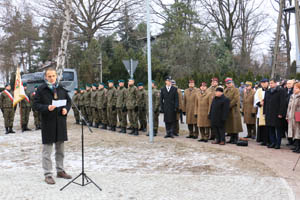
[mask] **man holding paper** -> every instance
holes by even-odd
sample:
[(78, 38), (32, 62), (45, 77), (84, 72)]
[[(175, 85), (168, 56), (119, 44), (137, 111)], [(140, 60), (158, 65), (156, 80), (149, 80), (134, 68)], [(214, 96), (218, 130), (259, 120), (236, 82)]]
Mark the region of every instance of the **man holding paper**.
[(52, 176), (52, 166), (51, 155), (53, 147), (53, 144), (55, 144), (55, 157), (56, 163), (57, 177), (60, 178), (71, 179), (72, 177), (65, 172), (63, 163), (64, 157), (64, 141), (68, 141), (67, 132), (67, 114), (70, 109), (71, 105), (71, 101), (67, 91), (67, 90), (57, 83), (57, 74), (55, 69), (51, 68), (46, 70), (45, 75), (46, 83), (42, 84), (37, 90), (34, 100), (33, 106), (36, 111), (40, 112), (41, 116), (42, 132), (42, 141), (43, 145), (42, 160), (42, 165), (44, 170), (45, 180), (46, 184), (56, 184)]

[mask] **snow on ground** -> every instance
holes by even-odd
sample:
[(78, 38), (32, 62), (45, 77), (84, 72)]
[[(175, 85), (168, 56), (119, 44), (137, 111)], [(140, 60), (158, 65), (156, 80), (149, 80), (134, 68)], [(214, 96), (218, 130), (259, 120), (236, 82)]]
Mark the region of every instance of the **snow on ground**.
[[(274, 172), (263, 164), (252, 159), (238, 154), (217, 149), (210, 145), (202, 145), (198, 143), (188, 143), (183, 138), (169, 139), (164, 139), (160, 136), (155, 138), (155, 143), (149, 143), (147, 138), (143, 135), (137, 137), (120, 134), (115, 132), (96, 130), (90, 134), (85, 127), (85, 168), (88, 176), (103, 188), (103, 192), (98, 191), (92, 184), (82, 188), (72, 183), (63, 192), (58, 190), (69, 181), (56, 178), (57, 184), (53, 186), (46, 185), (43, 181), (43, 173), (41, 167), (41, 136), (40, 131), (34, 131), (22, 133), (18, 130), (16, 134), (4, 135), (3, 123), (0, 123), (0, 199), (40, 199), (128, 199), (132, 200), (137, 199), (181, 200), (208, 199), (262, 199), (283, 200), (294, 199), (291, 190), (284, 179), (275, 176)], [(81, 172), (81, 131), (79, 126), (72, 123), (71, 117), (68, 124), (69, 132), (69, 140), (65, 147), (65, 170), (74, 177)], [(15, 125), (19, 123), (17, 115)], [(55, 170), (55, 162), (53, 157), (54, 168)]]

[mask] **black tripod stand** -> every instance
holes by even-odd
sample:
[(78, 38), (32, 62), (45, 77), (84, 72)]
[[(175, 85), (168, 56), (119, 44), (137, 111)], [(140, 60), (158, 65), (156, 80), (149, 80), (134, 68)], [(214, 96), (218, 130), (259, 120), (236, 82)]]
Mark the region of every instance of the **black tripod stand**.
[(300, 156), (299, 156), (297, 161), (295, 165), (294, 166), (293, 171), (295, 171), (295, 169), (299, 161), (300, 157)]
[[(84, 139), (83, 124), (85, 123), (87, 126), (90, 132), (92, 133), (92, 131), (87, 122), (78, 108), (74, 103), (71, 99), (71, 101), (74, 108), (75, 107), (76, 109), (79, 113), (81, 120), (81, 136), (82, 154), (82, 172), (67, 184), (59, 190), (61, 191), (66, 188), (66, 187), (72, 183), (82, 186), (85, 186), (91, 183), (93, 183), (101, 192), (102, 190), (91, 178), (87, 176), (84, 170)], [(82, 182), (80, 183), (74, 182), (80, 177), (82, 177)]]

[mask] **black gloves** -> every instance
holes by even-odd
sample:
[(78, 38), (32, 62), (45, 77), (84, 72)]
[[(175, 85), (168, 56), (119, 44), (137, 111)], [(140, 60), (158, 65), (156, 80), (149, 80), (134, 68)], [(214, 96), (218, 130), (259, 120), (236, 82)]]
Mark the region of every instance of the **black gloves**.
[(138, 112), (138, 106), (135, 106), (134, 111), (137, 112)]

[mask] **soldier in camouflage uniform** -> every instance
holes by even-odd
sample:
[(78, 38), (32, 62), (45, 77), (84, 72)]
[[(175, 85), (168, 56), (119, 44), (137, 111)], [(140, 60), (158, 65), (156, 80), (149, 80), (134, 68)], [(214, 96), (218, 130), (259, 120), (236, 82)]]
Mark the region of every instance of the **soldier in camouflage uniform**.
[(38, 87), (38, 85), (35, 85), (35, 91), (32, 93), (31, 93), (30, 97), (30, 101), (33, 113), (34, 121), (34, 122), (36, 129), (37, 130), (41, 129), (41, 117), (39, 112), (33, 109), (34, 98)]
[(134, 79), (129, 79), (128, 84), (127, 95), (126, 102), (126, 106), (129, 120), (132, 128), (132, 132), (128, 133), (130, 134), (139, 135), (138, 128), (138, 114), (137, 95), (137, 88), (134, 84)]
[(31, 106), (30, 101), (31, 101), (30, 97), (30, 93), (27, 89), (27, 83), (23, 83), (25, 93), (26, 97), (20, 102), (21, 122), (22, 128), (22, 132), (27, 131), (31, 131), (28, 127), (29, 118), (31, 109)]
[[(87, 120), (86, 116), (85, 105), (84, 99), (86, 91), (85, 88), (81, 88), (80, 90), (80, 94), (78, 102), (79, 108), (81, 112), (81, 113), (86, 120)], [(84, 125), (86, 125), (84, 121), (80, 122)]]
[(127, 90), (124, 86), (124, 80), (119, 80), (119, 89), (117, 91), (117, 101), (116, 105), (118, 117), (120, 122), (120, 126), (121, 130), (120, 133), (126, 133), (127, 121), (127, 117), (126, 100), (126, 96)]
[(99, 120), (98, 116), (97, 101), (97, 92), (98, 84), (94, 84), (92, 85), (91, 100), (91, 113), (92, 115), (91, 120), (91, 124), (92, 126), (94, 121), (95, 123), (94, 127), (99, 129)]
[(107, 112), (108, 124), (110, 127), (112, 131), (116, 131), (117, 119), (116, 103), (117, 101), (117, 91), (115, 87), (114, 86), (113, 80), (109, 80), (108, 83), (107, 100)]
[[(152, 101), (153, 117), (153, 122), (154, 136), (157, 136), (159, 124), (160, 105), (160, 91), (158, 90), (157, 89), (156, 83), (153, 79), (152, 84)], [(149, 134), (146, 135), (149, 136)]]
[(80, 109), (79, 107), (79, 103), (80, 93), (78, 88), (75, 88), (73, 98), (72, 96), (72, 108), (76, 122), (76, 124), (80, 124), (79, 121), (80, 123), (80, 118), (79, 113), (75, 106), (73, 104), (75, 104), (76, 105), (78, 109)]
[(3, 114), (5, 124), (5, 128), (6, 130), (5, 134), (14, 133), (15, 133), (12, 128), (13, 126), (14, 117), (15, 111), (13, 107), (13, 95), (11, 91), (11, 86), (8, 84), (5, 85), (5, 90), (1, 93), (0, 98), (0, 108)]
[(91, 103), (91, 84), (86, 84), (86, 93), (85, 91), (83, 99), (84, 103), (85, 111), (85, 116), (84, 116), (90, 127), (92, 122), (91, 120), (92, 120)]
[(139, 131), (141, 131), (145, 132), (147, 128), (146, 110), (147, 104), (147, 95), (145, 90), (144, 89), (143, 83), (138, 83), (137, 101), (138, 109), (138, 116), (140, 124), (140, 128)]
[(100, 121), (102, 125), (101, 129), (107, 129), (107, 100), (106, 96), (107, 94), (107, 90), (104, 83), (100, 83), (99, 88), (98, 86), (97, 97), (97, 103), (98, 113), (99, 121)]

